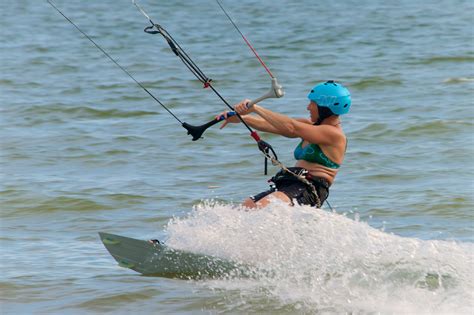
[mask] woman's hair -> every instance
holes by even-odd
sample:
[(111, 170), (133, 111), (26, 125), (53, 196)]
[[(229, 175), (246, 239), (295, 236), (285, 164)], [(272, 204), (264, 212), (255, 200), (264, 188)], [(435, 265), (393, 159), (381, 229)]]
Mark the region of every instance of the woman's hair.
[(329, 107), (318, 106), (318, 109), (319, 117), (315, 124), (315, 125), (319, 125), (327, 118), (334, 115), (334, 116), (338, 116), (333, 113)]

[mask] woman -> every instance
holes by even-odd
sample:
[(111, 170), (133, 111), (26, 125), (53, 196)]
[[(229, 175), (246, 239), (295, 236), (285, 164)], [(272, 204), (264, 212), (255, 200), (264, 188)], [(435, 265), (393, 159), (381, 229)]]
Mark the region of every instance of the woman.
[[(344, 158), (347, 144), (347, 140), (341, 126), (339, 115), (345, 114), (349, 111), (351, 104), (350, 92), (342, 85), (333, 81), (317, 84), (308, 95), (309, 102), (307, 109), (310, 113), (310, 118), (293, 119), (289, 117), (269, 110), (257, 104), (247, 107), (249, 100), (244, 100), (235, 106), (235, 111), (239, 113), (248, 125), (260, 131), (273, 133), (290, 138), (301, 138), (301, 142), (295, 147), (294, 156), (297, 161), (295, 167), (290, 167), (289, 171), (281, 170), (270, 180), (275, 184), (268, 190), (259, 194), (252, 196), (244, 201), (243, 205), (249, 208), (264, 207), (270, 202), (272, 197), (280, 199), (291, 204), (295, 200), (300, 204), (320, 207), (328, 196), (330, 187)], [(224, 113), (226, 120), (221, 127), (222, 129), (229, 123), (237, 123), (241, 121), (235, 116), (229, 117)], [(258, 115), (248, 115), (254, 113)]]

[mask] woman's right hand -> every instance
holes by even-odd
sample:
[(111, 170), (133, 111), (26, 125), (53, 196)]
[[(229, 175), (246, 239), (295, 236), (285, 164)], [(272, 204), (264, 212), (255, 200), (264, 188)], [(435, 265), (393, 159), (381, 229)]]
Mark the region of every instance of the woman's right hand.
[(228, 116), (229, 112), (230, 111), (224, 111), (216, 116), (216, 120), (217, 119), (222, 116), (224, 116), (225, 119), (223, 124), (220, 127), (220, 129), (222, 129), (229, 123), (239, 123), (240, 121), (240, 120), (236, 115)]
[[(237, 113), (241, 116), (247, 115), (247, 114), (251, 113), (253, 108), (247, 108), (246, 106), (250, 101), (249, 99), (245, 99), (240, 102), (239, 103), (234, 105), (234, 108)], [(229, 123), (239, 123), (240, 119), (235, 115), (228, 117), (228, 111), (225, 111), (215, 117), (217, 118), (223, 115), (225, 118), (225, 122), (221, 125), (220, 129), (223, 129)]]

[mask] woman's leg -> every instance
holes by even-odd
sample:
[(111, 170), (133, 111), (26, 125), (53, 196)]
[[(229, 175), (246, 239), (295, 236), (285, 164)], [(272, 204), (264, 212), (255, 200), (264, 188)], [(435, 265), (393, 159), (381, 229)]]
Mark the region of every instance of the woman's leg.
[(288, 196), (284, 193), (279, 191), (275, 191), (270, 194), (267, 195), (263, 198), (255, 202), (255, 201), (250, 198), (245, 199), (242, 205), (247, 208), (251, 209), (255, 209), (261, 208), (266, 206), (271, 202), (271, 198), (276, 198), (281, 200), (290, 204), (292, 204), (292, 202)]

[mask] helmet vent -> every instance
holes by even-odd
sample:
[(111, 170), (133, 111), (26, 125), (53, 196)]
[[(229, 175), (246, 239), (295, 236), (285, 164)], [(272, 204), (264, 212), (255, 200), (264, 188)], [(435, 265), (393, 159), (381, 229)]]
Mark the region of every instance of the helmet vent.
[(345, 104), (344, 107), (345, 108), (349, 105), (347, 104)]
[[(339, 105), (339, 103), (334, 103), (335, 106)], [(347, 104), (346, 103), (346, 105), (347, 105)]]
[(311, 90), (311, 93), (314, 93), (314, 90)]

